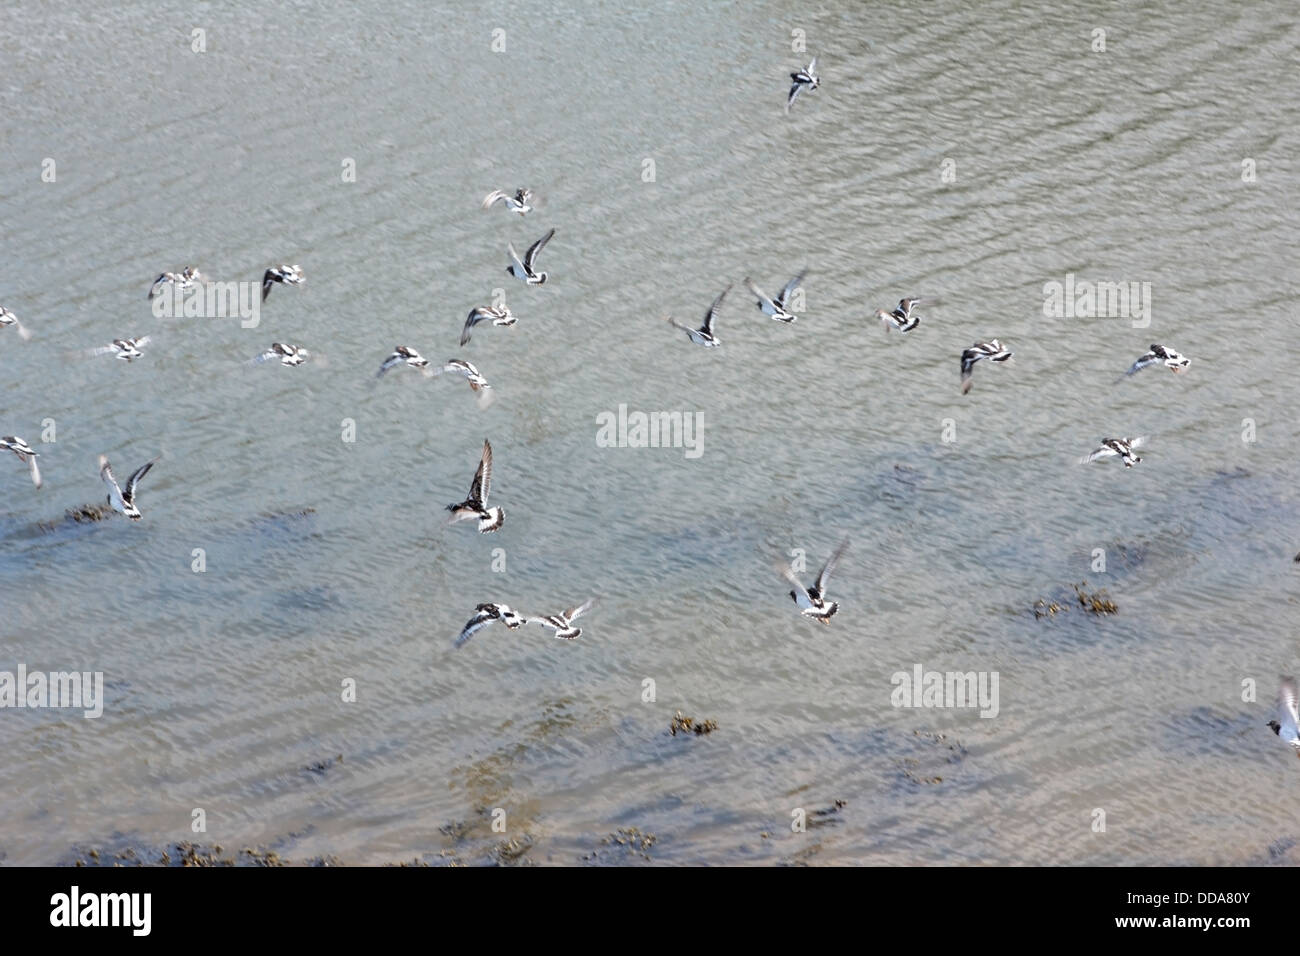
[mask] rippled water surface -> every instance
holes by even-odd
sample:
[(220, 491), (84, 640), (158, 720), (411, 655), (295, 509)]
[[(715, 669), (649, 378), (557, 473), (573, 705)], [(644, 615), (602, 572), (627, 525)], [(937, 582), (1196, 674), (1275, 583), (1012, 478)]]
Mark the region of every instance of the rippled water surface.
[[(0, 859), (12, 865), (69, 861), (81, 849), (190, 840), (193, 808), (206, 810), (208, 843), (274, 846), (289, 859), (645, 862), (601, 840), (622, 827), (654, 834), (657, 863), (1234, 863), (1297, 859), (1296, 761), (1266, 727), (1279, 675), (1299, 668), (1296, 336), (1299, 37), (1292, 4), (755, 3), (489, 5), (131, 3), (17, 4), (0, 13), (0, 299), (35, 335), (0, 328), (0, 430), (37, 444), (47, 483), (35, 492), (15, 458), (0, 456), (0, 669), (103, 671), (106, 703), (97, 721), (62, 710), (0, 710)], [(255, 330), (230, 319), (155, 319), (144, 296), (154, 275), (193, 263), (218, 280), (253, 280), (279, 262), (302, 264), (307, 283), (273, 290)], [(914, 667), (999, 674), (1000, 713), (892, 707), (890, 675)], [(619, 408), (703, 415), (703, 451), (599, 447), (596, 417)], [(1044, 284), (1077, 280), (1150, 283), (1150, 327), (1123, 316), (1044, 317)], [(494, 626), (457, 651), (451, 640), (481, 600), (549, 614), (596, 596), (577, 643)], [(842, 608), (829, 628), (799, 618), (773, 563), (803, 548), (812, 574), (844, 535), (852, 544), (830, 587)], [(497, 397), (480, 410), (462, 381), (373, 372), (395, 343), (478, 364)], [(124, 474), (161, 454), (139, 493), (144, 520), (72, 524), (64, 510), (103, 501), (99, 454)], [(445, 524), (444, 505), (465, 496), (484, 436), (496, 450), (493, 500), (508, 516), (495, 536)], [(787, 327), (754, 310), (744, 277), (771, 292), (806, 265), (806, 313)], [(552, 226), (544, 287), (526, 287), (505, 275), (507, 241), (522, 249)], [(520, 323), (457, 342), (465, 313), (501, 287)], [(1104, 435), (1151, 435), (1139, 467), (1076, 463)], [(1038, 599), (1069, 604), (1083, 579), (1115, 601), (1118, 614), (1033, 616)], [(959, 393), (960, 350), (994, 336), (1016, 352), (1012, 365), (979, 364), (969, 396)], [(1117, 378), (1154, 340), (1192, 357), (1190, 371)], [(727, 284), (715, 351), (693, 346), (662, 317), (694, 323)], [(928, 297), (916, 332), (886, 335), (871, 314), (908, 294)], [(68, 352), (143, 333), (155, 340), (138, 361), (69, 359)], [(529, 217), (477, 208), (485, 192), (526, 184), (539, 200)], [(276, 340), (305, 345), (316, 358), (300, 368), (242, 364)], [(789, 73), (815, 54), (822, 85), (783, 112)], [(668, 735), (675, 711), (719, 724), (707, 737)], [(790, 832), (796, 807), (811, 814), (807, 833)]]

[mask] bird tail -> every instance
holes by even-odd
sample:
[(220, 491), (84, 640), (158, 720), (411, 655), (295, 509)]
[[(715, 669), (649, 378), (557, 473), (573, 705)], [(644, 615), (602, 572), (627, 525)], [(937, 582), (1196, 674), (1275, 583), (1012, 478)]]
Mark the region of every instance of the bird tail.
[(479, 533), (486, 533), (495, 531), (501, 527), (504, 521), (504, 510), (499, 507), (491, 507), (479, 518), (478, 529)]

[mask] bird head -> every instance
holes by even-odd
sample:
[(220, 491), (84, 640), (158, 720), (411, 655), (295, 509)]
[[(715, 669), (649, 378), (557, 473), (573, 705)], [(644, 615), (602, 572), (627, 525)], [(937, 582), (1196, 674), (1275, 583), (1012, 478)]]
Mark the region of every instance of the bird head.
[(1280, 723), (1276, 720), (1270, 720), (1267, 725), (1274, 733), (1280, 736)]

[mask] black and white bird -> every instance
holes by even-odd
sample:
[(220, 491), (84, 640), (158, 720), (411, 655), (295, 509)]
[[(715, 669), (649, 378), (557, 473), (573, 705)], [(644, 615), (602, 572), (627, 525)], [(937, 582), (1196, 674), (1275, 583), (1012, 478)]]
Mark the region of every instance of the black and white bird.
[(805, 588), (795, 575), (793, 569), (788, 565), (781, 565), (782, 574), (795, 587), (789, 594), (799, 608), (801, 614), (829, 625), (829, 620), (839, 609), (838, 603), (826, 600), (826, 589), (830, 575), (849, 545), (846, 537), (835, 550), (817, 577), (813, 585)]
[(575, 640), (583, 633), (581, 628), (573, 626), (573, 621), (587, 612), (594, 605), (594, 599), (589, 599), (580, 605), (568, 609), (556, 615), (526, 618), (525, 623), (536, 623), (553, 630), (556, 638), (566, 640)]
[(1174, 350), (1158, 344), (1152, 344), (1149, 351), (1139, 358), (1125, 374), (1131, 375), (1151, 365), (1162, 364), (1176, 373), (1186, 370), (1190, 364), (1190, 360)]
[(475, 614), (466, 624), (455, 641), (455, 647), (459, 647), (465, 644), (473, 635), (493, 621), (499, 621), (512, 630), (516, 629), (526, 623), (526, 619), (512, 610), (507, 604), (486, 603), (477, 605)]
[(465, 501), (447, 506), (447, 510), (452, 513), (451, 523), (473, 518), (478, 520), (478, 532), (483, 533), (494, 532), (500, 528), (504, 521), (504, 510), (499, 507), (487, 507), (492, 473), (492, 451), (489, 441), (485, 439), (481, 459), (475, 474), (468, 497)]
[(1126, 468), (1130, 468), (1134, 465), (1141, 462), (1143, 458), (1133, 455), (1133, 449), (1140, 447), (1146, 443), (1146, 437), (1133, 437), (1131, 438), (1103, 438), (1098, 449), (1080, 459), (1080, 463), (1089, 463), (1100, 459), (1118, 456), (1122, 459)]
[(159, 459), (155, 458), (140, 467), (129, 476), (124, 490), (119, 487), (106, 456), (100, 455), (99, 460), (101, 478), (107, 486), (109, 491), (107, 501), (112, 508), (132, 520), (139, 520), (142, 515), (135, 503), (135, 496), (138, 483)]
[(14, 452), (21, 462), (28, 464), (32, 482), (38, 490), (42, 487), (43, 481), (36, 459), (38, 455), (28, 444), (25, 440), (16, 436), (5, 436), (0, 438), (0, 450), (8, 450)]
[(390, 355), (384, 360), (376, 374), (376, 378), (382, 377), (386, 372), (399, 365), (405, 365), (421, 370), (427, 375), (431, 374), (427, 369), (429, 362), (414, 349), (403, 345), (398, 345)]
[(265, 301), (275, 283), (290, 285), (297, 285), (305, 282), (305, 277), (299, 265), (282, 265), (266, 269), (262, 282), (262, 301)]
[(797, 320), (797, 316), (791, 311), (791, 299), (796, 289), (800, 288), (807, 271), (806, 268), (793, 278), (785, 285), (776, 299), (769, 298), (747, 277), (745, 281), (751, 291), (757, 298), (757, 307), (765, 314), (778, 321), (791, 323)]
[(529, 247), (523, 259), (520, 259), (512, 244), (507, 244), (511, 261), (506, 271), (513, 276), (529, 284), (543, 284), (547, 279), (547, 273), (535, 271), (535, 262), (538, 255), (555, 233), (555, 229), (551, 228), (544, 236)]
[(963, 394), (969, 392), (972, 384), (971, 380), (972, 370), (977, 362), (984, 359), (1000, 363), (1010, 361), (1014, 353), (1005, 349), (997, 339), (993, 339), (988, 342), (977, 343), (963, 351), (961, 358), (961, 389)]
[(272, 360), (278, 359), (283, 366), (298, 366), (306, 362), (311, 355), (305, 348), (277, 342), (250, 361), (254, 363), (260, 363)]
[(23, 326), (14, 313), (6, 308), (0, 306), (0, 328), (10, 327), (11, 326), (15, 328), (21, 338), (25, 341), (31, 339), (32, 333), (27, 328)]
[(513, 326), (517, 321), (517, 317), (504, 305), (499, 306), (477, 306), (470, 311), (462, 331), (460, 345), (464, 346), (470, 341), (472, 328), (479, 323), (490, 320), (493, 326), (500, 327)]
[(482, 202), (481, 207), (486, 210), (499, 201), (504, 203), (506, 208), (522, 216), (527, 214), (533, 207), (529, 204), (533, 194), (531, 190), (524, 188), (518, 188), (513, 196), (502, 190), (495, 190), (487, 195)]
[(1294, 678), (1287, 677), (1282, 680), (1277, 702), (1277, 719), (1270, 720), (1267, 725), (1280, 738), (1290, 745), (1293, 753), (1300, 757), (1300, 697), (1297, 692), (1297, 686)]
[(693, 329), (679, 323), (671, 316), (665, 318), (672, 326), (684, 332), (690, 341), (707, 348), (719, 347), (720, 343), (713, 331), (717, 310), (730, 289), (730, 284), (714, 301), (706, 313), (702, 326), (698, 329)]
[(93, 357), (108, 354), (112, 354), (118, 359), (130, 362), (143, 355), (142, 349), (150, 343), (150, 336), (142, 336), (137, 338), (115, 339), (111, 344), (85, 350), (83, 354)]
[(459, 359), (450, 359), (440, 367), (433, 370), (432, 374), (436, 376), (446, 373), (463, 377), (467, 380), (472, 391), (477, 393), (483, 390), (492, 389), (490, 384), (473, 364), (465, 360)]
[(922, 300), (918, 297), (901, 299), (899, 305), (889, 313), (882, 310), (877, 310), (876, 315), (882, 322), (886, 330), (895, 329), (905, 334), (920, 325), (920, 315), (913, 315), (913, 307)]
[(795, 99), (803, 89), (814, 90), (820, 86), (820, 79), (815, 73), (816, 58), (814, 57), (806, 68), (790, 74), (792, 82), (786, 106), (787, 114)]
[(197, 283), (204, 281), (201, 274), (194, 266), (187, 266), (179, 273), (165, 272), (159, 275), (151, 286), (147, 296), (148, 299), (153, 299), (160, 293), (165, 285), (176, 285), (182, 292), (189, 290)]

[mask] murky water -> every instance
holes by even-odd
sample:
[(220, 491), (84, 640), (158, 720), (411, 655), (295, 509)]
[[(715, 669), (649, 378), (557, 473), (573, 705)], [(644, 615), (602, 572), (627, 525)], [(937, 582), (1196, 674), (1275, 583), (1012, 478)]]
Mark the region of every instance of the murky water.
[[(1297, 860), (1296, 761), (1266, 727), (1279, 674), (1300, 669), (1296, 457), (1297, 30), (1293, 4), (828, 4), (482, 5), (292, 5), (268, 20), (261, 4), (17, 4), (0, 13), (0, 299), (35, 335), (0, 328), (0, 430), (38, 444), (47, 484), (35, 492), (16, 458), (0, 456), (0, 669), (103, 671), (104, 715), (0, 710), (0, 855), (10, 865), (66, 861), (75, 847), (202, 842), (275, 846), (290, 859), (577, 862), (643, 860), (601, 839), (625, 826), (657, 836), (647, 855), (660, 863), (1216, 863)], [(273, 290), (255, 330), (234, 319), (155, 319), (144, 297), (155, 274), (193, 264), (215, 279), (253, 281), (280, 262), (302, 264), (307, 283)], [(891, 674), (924, 669), (998, 674), (999, 712), (891, 706)], [(597, 417), (618, 410), (701, 414), (703, 449), (600, 447)], [(493, 626), (456, 651), (451, 641), (481, 600), (550, 614), (595, 595), (578, 643)], [(844, 535), (853, 542), (830, 588), (842, 609), (828, 628), (799, 618), (772, 563), (804, 548), (812, 575)], [(1145, 288), (1150, 316), (1044, 317), (1044, 285), (1068, 279)], [(143, 522), (64, 523), (64, 509), (104, 501), (95, 459), (104, 452), (124, 475), (161, 454), (139, 491)], [(462, 381), (373, 372), (395, 343), (476, 363), (497, 399), (480, 410)], [(445, 525), (443, 507), (466, 494), (484, 436), (496, 450), (493, 500), (508, 516), (495, 536)], [(791, 327), (759, 315), (741, 280), (773, 292), (806, 265), (806, 313)], [(544, 287), (526, 287), (505, 275), (507, 241), (522, 249), (552, 226)], [(456, 345), (465, 313), (500, 287), (520, 322)], [(1151, 435), (1140, 466), (1075, 464), (1104, 435)], [(1036, 600), (1073, 602), (1072, 582), (1113, 599), (1118, 614), (1033, 617)], [(1016, 352), (1013, 365), (978, 364), (969, 396), (959, 393), (960, 350), (992, 336)], [(727, 284), (715, 351), (694, 347), (662, 317), (693, 323)], [(67, 352), (142, 333), (156, 339), (139, 361), (69, 360)], [(928, 296), (917, 331), (887, 336), (871, 315), (906, 295)], [(1114, 381), (1155, 340), (1193, 358), (1184, 376), (1157, 369)], [(534, 188), (539, 207), (525, 219), (477, 204), (489, 189)], [(277, 340), (307, 346), (318, 359), (300, 368), (241, 364)], [(783, 112), (789, 74), (815, 55), (822, 85)], [(707, 737), (668, 735), (677, 710), (719, 724)]]

